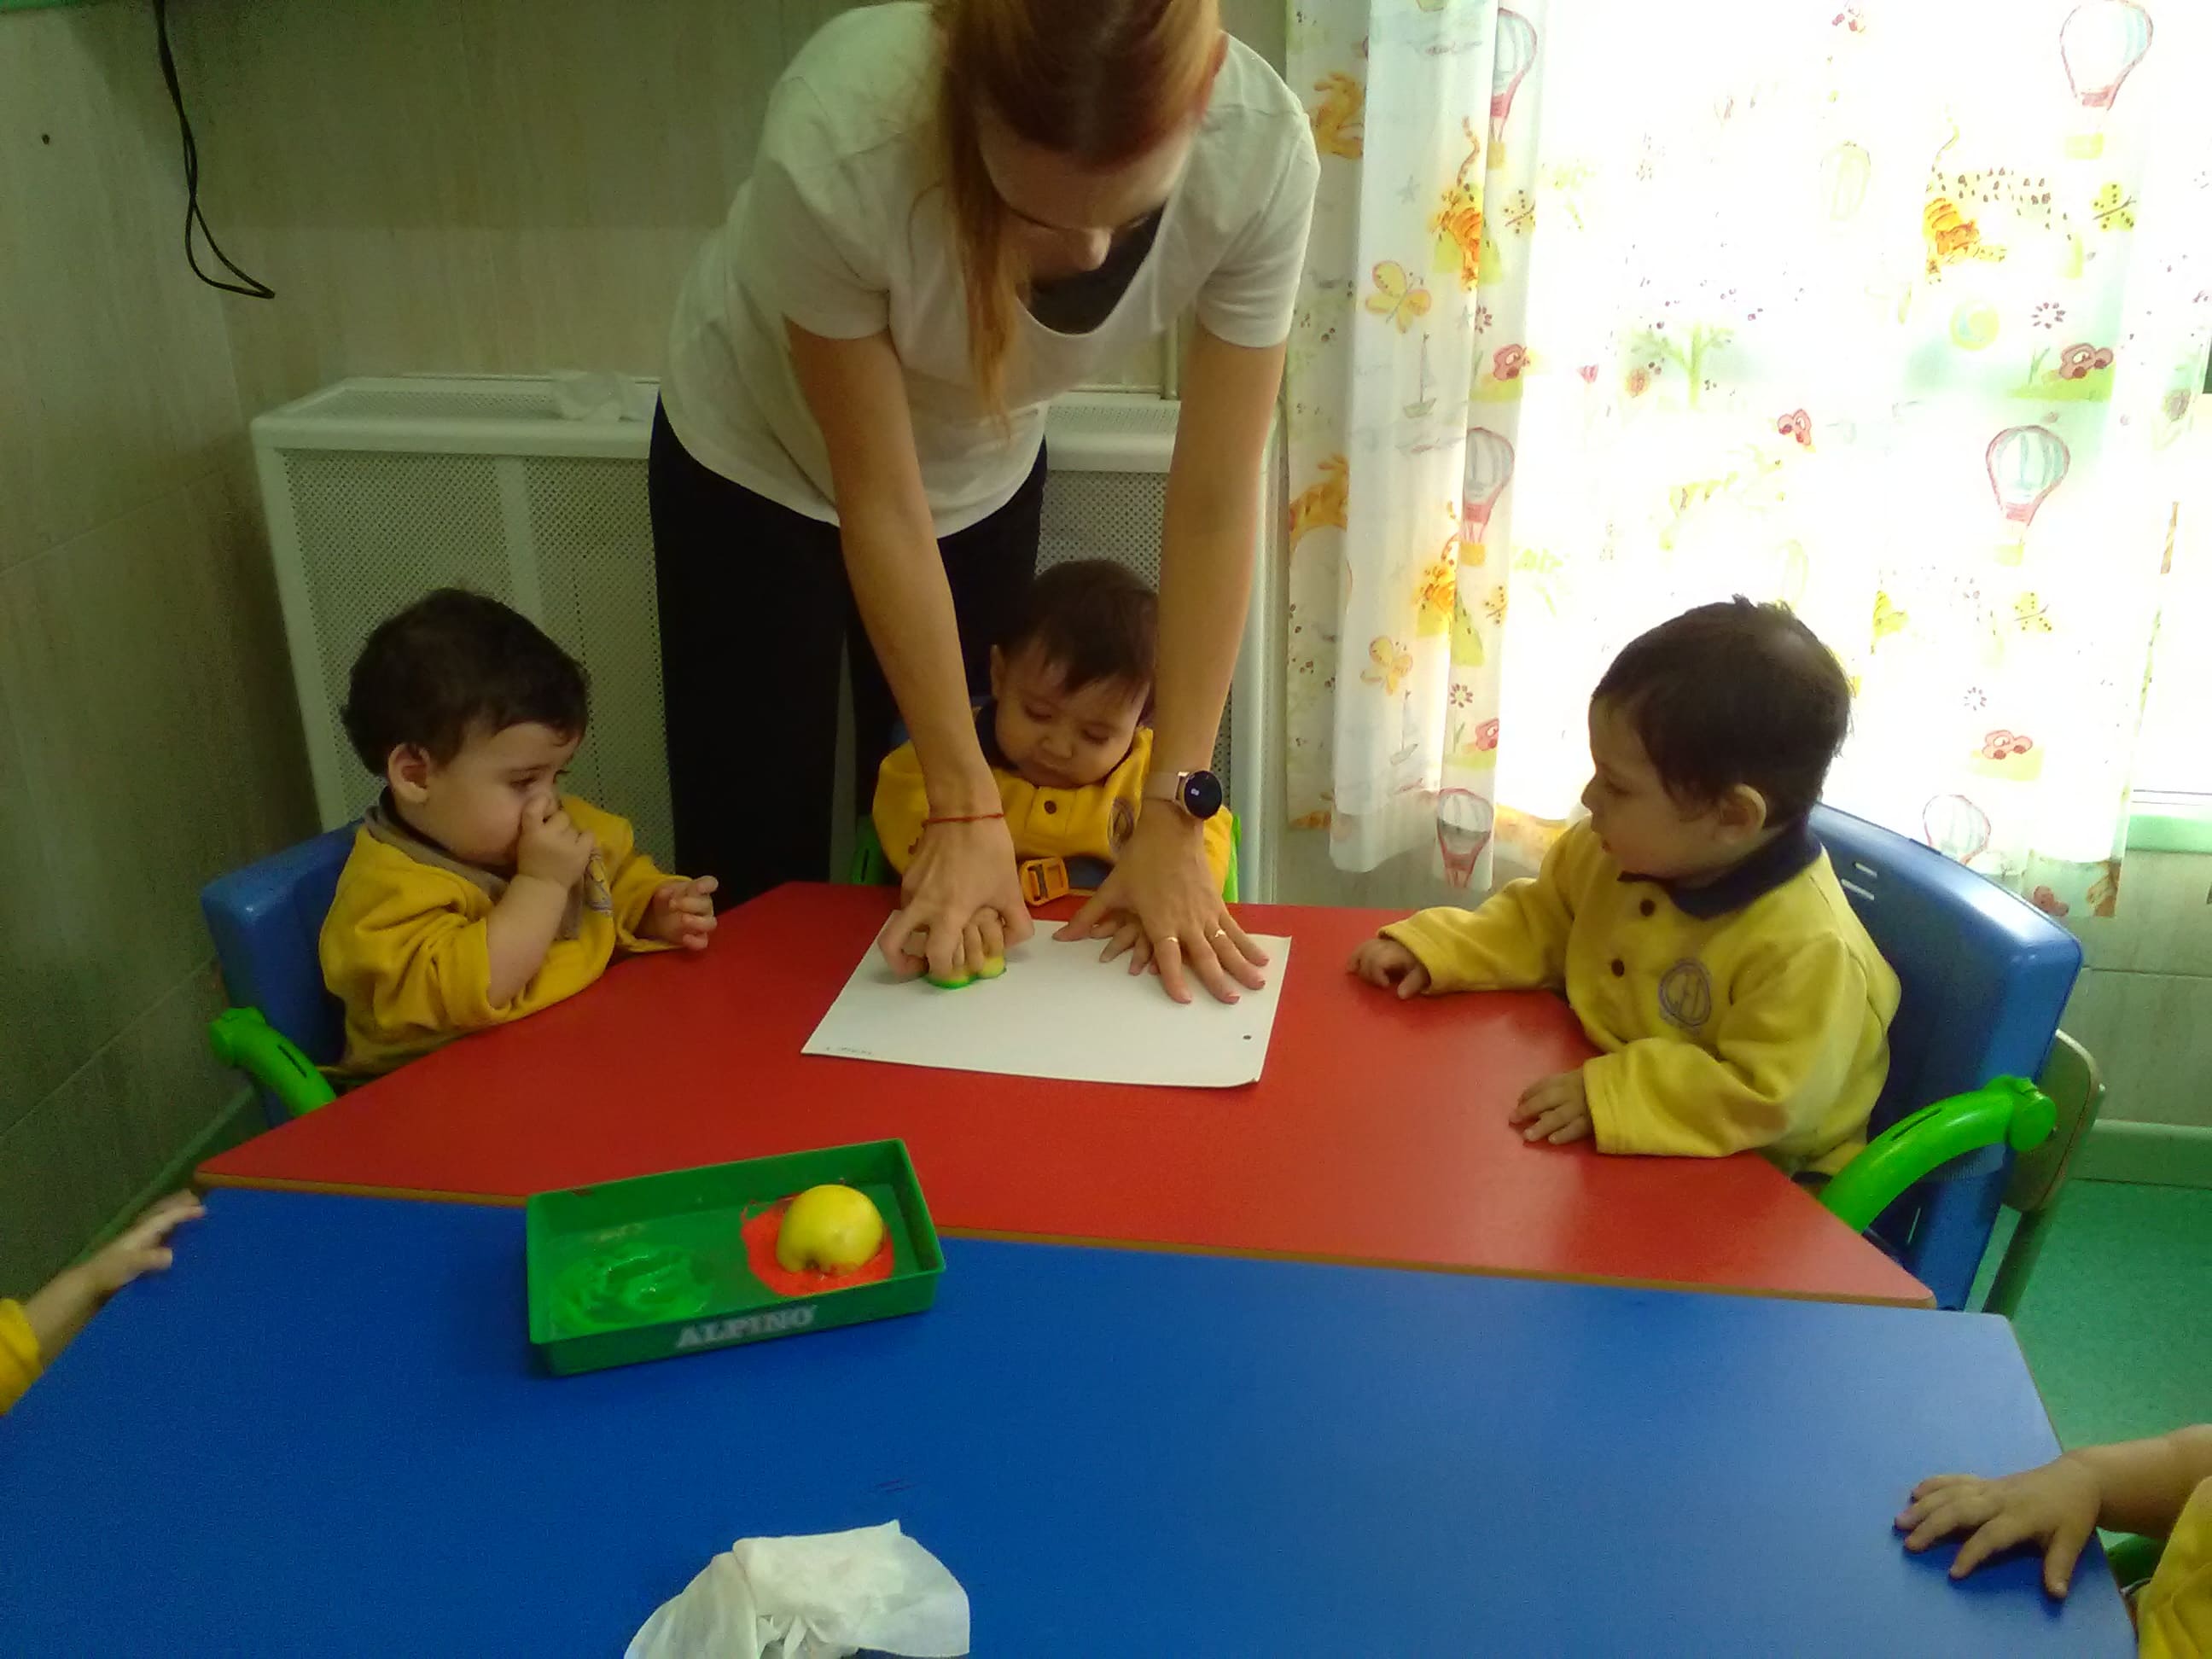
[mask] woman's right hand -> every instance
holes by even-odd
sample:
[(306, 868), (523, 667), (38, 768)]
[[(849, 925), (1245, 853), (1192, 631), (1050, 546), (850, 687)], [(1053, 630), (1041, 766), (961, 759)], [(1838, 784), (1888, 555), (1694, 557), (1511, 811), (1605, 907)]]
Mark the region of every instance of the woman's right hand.
[(1021, 894), (1012, 836), (1002, 817), (927, 825), (902, 883), (902, 904), (879, 937), (879, 948), (888, 963), (903, 976), (927, 969), (933, 976), (948, 977), (979, 968), (986, 959), (1002, 956), (1007, 945), (1029, 939), (1035, 929)]

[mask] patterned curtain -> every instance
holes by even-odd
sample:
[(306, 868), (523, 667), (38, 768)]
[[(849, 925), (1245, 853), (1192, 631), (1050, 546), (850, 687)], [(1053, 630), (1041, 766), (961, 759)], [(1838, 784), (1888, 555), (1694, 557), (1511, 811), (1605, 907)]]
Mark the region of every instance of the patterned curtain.
[(2212, 124), (2201, 119), (2207, 21), (2183, 0), (1818, 1), (1297, 0), (1289, 74), (1308, 95), (1325, 169), (1291, 358), (1290, 781), (1293, 823), (1328, 827), (1335, 863), (1357, 871), (1425, 844), (1449, 881), (1483, 888), (1493, 828), (1566, 819), (1588, 769), (1583, 718), (1589, 686), (1627, 639), (1688, 605), (1738, 592), (1794, 606), (1843, 659), (1856, 694), (1854, 731), (1829, 799), (1925, 840), (2065, 915), (2112, 913), (2131, 759), (2178, 483), (2168, 468), (2212, 343)]

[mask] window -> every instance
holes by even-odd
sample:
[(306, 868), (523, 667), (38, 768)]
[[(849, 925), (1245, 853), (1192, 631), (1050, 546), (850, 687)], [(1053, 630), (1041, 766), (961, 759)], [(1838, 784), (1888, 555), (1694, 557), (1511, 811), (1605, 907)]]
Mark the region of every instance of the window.
[(2212, 409), (2209, 398), (2199, 401), (2191, 429), (2181, 440), (2177, 473), (2184, 481), (2163, 596), (2161, 617), (2136, 763), (2136, 797), (2130, 844), (2140, 848), (2212, 851)]

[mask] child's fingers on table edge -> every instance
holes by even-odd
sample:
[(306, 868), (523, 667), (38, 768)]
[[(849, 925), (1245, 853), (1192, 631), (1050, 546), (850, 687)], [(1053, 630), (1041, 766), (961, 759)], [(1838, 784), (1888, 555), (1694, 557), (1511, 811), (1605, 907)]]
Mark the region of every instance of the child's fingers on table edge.
[(2063, 1600), (2070, 1587), (2070, 1578), (2095, 1524), (2093, 1521), (2087, 1523), (2071, 1523), (2060, 1527), (2047, 1542), (2044, 1557), (2044, 1583), (2048, 1593)]
[(1417, 963), (1407, 970), (1400, 978), (1397, 994), (1401, 1000), (1409, 1000), (1423, 994), (1428, 988), (1430, 982), (1426, 969)]
[(148, 1207), (131, 1224), (131, 1231), (146, 1227), (171, 1225), (204, 1214), (204, 1206), (197, 1194), (187, 1189), (167, 1194)]
[(1987, 1517), (1970, 1514), (1956, 1504), (1948, 1504), (1933, 1508), (1913, 1522), (1905, 1542), (1908, 1550), (1917, 1553), (1943, 1538), (1981, 1524)]
[(1953, 1578), (1963, 1578), (1993, 1556), (2027, 1539), (2033, 1529), (2018, 1516), (2002, 1512), (1984, 1523), (1962, 1544), (1949, 1571)]
[(1911, 1489), (1911, 1496), (1918, 1498), (1948, 1486), (1980, 1478), (1963, 1474), (1948, 1473), (1926, 1477)]

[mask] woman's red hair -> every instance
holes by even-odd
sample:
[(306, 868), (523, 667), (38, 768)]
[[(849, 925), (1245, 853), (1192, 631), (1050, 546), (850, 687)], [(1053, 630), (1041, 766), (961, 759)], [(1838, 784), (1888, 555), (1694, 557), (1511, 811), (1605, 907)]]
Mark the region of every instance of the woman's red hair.
[(1015, 137), (1087, 167), (1105, 168), (1129, 161), (1165, 140), (1196, 106), (1212, 67), (1218, 35), (1218, 0), (933, 0), (944, 50), (939, 114), (946, 190), (963, 267), (970, 337), (970, 362), (978, 391), (992, 410), (1000, 410), (1022, 279), (1006, 230), (1006, 211), (983, 163), (979, 125), (986, 109)]

